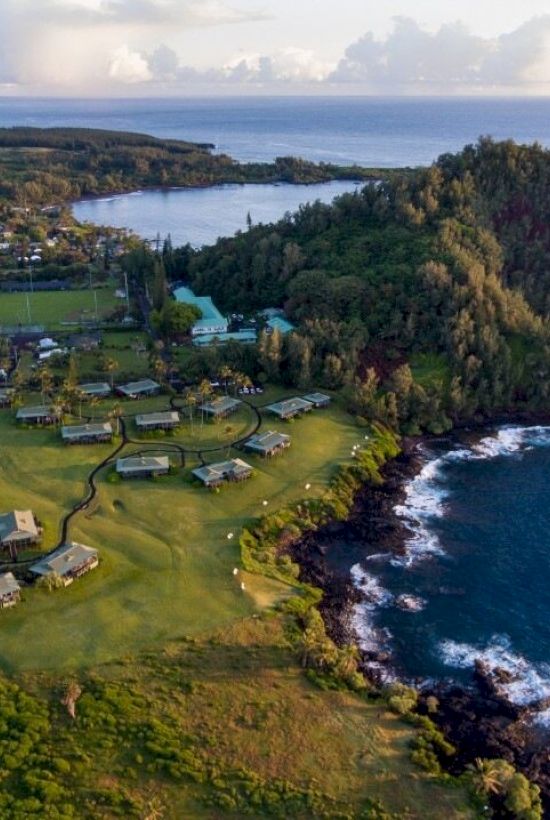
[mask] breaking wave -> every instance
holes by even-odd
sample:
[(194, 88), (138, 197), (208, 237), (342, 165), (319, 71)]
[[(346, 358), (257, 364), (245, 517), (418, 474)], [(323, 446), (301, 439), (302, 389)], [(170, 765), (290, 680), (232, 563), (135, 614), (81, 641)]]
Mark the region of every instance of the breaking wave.
[(533, 447), (550, 446), (550, 426), (519, 427), (511, 426), (505, 427), (469, 446), (455, 449), (441, 456), (432, 456), (425, 451), (427, 461), (418, 475), (405, 486), (405, 501), (394, 508), (396, 513), (404, 522), (410, 534), (406, 542), (406, 552), (404, 556), (393, 558), (392, 563), (397, 566), (409, 566), (417, 560), (431, 556), (445, 554), (437, 534), (433, 530), (433, 524), (445, 515), (445, 502), (449, 494), (446, 484), (445, 467), (456, 461), (490, 460), (499, 457), (513, 456), (521, 457), (522, 452)]

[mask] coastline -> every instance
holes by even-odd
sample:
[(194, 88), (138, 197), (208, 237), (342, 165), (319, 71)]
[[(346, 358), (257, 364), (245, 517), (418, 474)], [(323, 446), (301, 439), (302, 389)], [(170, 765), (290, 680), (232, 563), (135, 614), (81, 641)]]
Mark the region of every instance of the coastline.
[[(477, 419), (458, 425), (447, 435), (434, 437), (426, 436), (404, 439), (401, 454), (381, 467), (384, 484), (377, 486), (364, 486), (357, 495), (347, 521), (330, 523), (306, 535), (291, 548), (291, 557), (301, 568), (301, 579), (323, 589), (323, 599), (319, 606), (329, 636), (339, 645), (352, 643), (359, 647), (362, 674), (378, 687), (389, 681), (402, 679), (379, 635), (374, 635), (374, 645), (366, 648), (354, 625), (355, 611), (366, 599), (351, 574), (352, 567), (370, 555), (385, 552), (400, 557), (406, 555), (406, 542), (412, 534), (395, 509), (405, 501), (407, 485), (418, 476), (426, 462), (422, 455), (422, 447), (436, 441), (462, 446), (470, 440), (480, 440), (481, 435), (493, 433), (503, 426), (550, 426), (549, 413), (517, 412), (500, 414), (490, 419)], [(550, 707), (546, 701), (523, 706), (511, 703), (502, 685), (508, 682), (510, 673), (477, 660), (470, 685), (442, 682), (412, 681), (419, 691), (419, 712), (428, 714), (427, 698), (436, 697), (439, 704), (437, 712), (429, 716), (457, 750), (448, 767), (451, 774), (458, 775), (477, 758), (503, 758), (511, 762), (531, 780), (540, 786), (546, 809), (550, 811), (550, 733), (530, 721), (537, 712)]]

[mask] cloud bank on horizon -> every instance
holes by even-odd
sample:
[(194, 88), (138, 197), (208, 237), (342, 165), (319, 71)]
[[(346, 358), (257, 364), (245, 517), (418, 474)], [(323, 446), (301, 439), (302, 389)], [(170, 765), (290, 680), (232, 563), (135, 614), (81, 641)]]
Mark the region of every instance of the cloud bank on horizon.
[[(408, 16), (393, 16), (386, 32), (365, 31), (336, 55), (324, 42), (294, 42), (303, 30), (286, 19), (286, 40), (274, 36), (272, 49), (256, 49), (258, 26), (262, 27), (264, 45), (277, 16), (269, 1), (263, 6), (250, 0), (3, 0), (0, 9), (0, 93), (25, 94), (177, 95), (203, 92), (234, 93), (350, 93), (382, 94), (497, 93), (550, 94), (550, 13), (538, 14), (502, 34), (480, 36), (462, 22), (442, 23), (428, 28)], [(337, 5), (342, 9), (350, 0), (343, 0)]]

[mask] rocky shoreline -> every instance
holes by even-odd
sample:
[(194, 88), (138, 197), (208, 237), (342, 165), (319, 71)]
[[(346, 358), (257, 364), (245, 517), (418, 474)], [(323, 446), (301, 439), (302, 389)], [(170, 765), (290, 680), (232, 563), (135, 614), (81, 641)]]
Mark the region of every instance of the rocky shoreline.
[[(301, 579), (322, 589), (324, 593), (320, 608), (329, 635), (339, 645), (360, 642), (353, 624), (354, 609), (363, 599), (362, 593), (354, 584), (350, 574), (350, 568), (370, 554), (390, 552), (397, 556), (405, 554), (408, 529), (395, 512), (395, 507), (404, 501), (406, 484), (417, 475), (424, 463), (421, 453), (422, 439), (404, 440), (402, 454), (382, 467), (383, 485), (366, 486), (358, 494), (348, 519), (340, 522), (330, 522), (316, 531), (308, 533), (291, 548), (291, 557), (301, 568)], [(437, 713), (430, 716), (458, 750), (451, 763), (450, 773), (459, 774), (478, 757), (502, 758), (512, 763), (541, 788), (546, 811), (550, 813), (550, 733), (537, 728), (530, 720), (538, 709), (546, 708), (549, 704), (527, 707), (515, 706), (503, 695), (499, 686), (508, 673), (504, 670), (493, 670), (478, 661), (469, 687), (441, 683), (421, 690), (420, 711), (427, 711), (426, 698), (434, 695), (439, 703)], [(361, 652), (361, 670), (373, 683), (380, 684), (391, 670), (391, 655), (381, 648), (377, 651)], [(505, 424), (533, 425), (549, 423), (548, 415), (523, 414), (491, 420), (490, 428)], [(448, 442), (457, 443), (488, 429), (488, 422), (480, 420), (479, 424), (471, 424), (449, 435)]]

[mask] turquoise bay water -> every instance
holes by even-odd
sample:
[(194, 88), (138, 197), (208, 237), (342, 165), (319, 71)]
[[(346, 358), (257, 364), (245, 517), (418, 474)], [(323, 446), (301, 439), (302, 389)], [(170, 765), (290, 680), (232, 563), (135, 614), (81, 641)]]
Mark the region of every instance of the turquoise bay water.
[[(421, 474), (408, 484), (406, 503), (397, 509), (410, 532), (407, 557), (396, 562), (389, 556), (378, 556), (353, 569), (358, 582), (367, 590), (368, 605), (357, 611), (357, 626), (367, 642), (382, 636), (392, 651), (397, 668), (410, 678), (447, 678), (469, 682), (476, 657), (514, 672), (519, 678), (507, 688), (507, 694), (517, 702), (528, 703), (550, 695), (550, 428), (505, 428), (473, 445), (426, 453), (426, 463)], [(401, 594), (413, 595), (421, 611), (405, 610), (396, 605)]]

